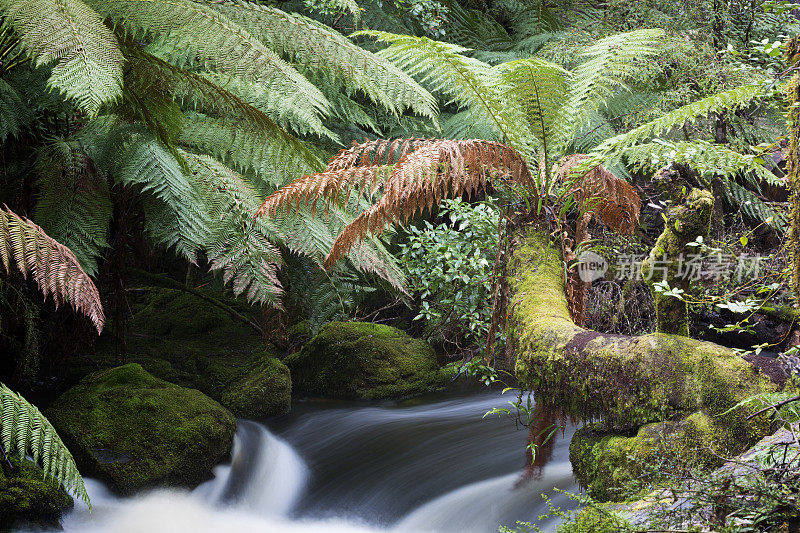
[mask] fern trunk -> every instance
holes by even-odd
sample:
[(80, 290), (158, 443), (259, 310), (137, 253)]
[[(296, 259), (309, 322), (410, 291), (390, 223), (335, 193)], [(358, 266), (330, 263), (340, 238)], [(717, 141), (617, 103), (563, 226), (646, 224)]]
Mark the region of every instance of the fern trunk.
[[(798, 298), (797, 305), (800, 305), (800, 170), (798, 156), (798, 144), (800, 140), (800, 74), (795, 73), (787, 84), (787, 91), (788, 109), (787, 122), (790, 132), (790, 141), (788, 155), (786, 159), (786, 168), (789, 181), (791, 209), (790, 213), (791, 227), (788, 245), (792, 274), (792, 288), (796, 298)], [(800, 38), (796, 37), (788, 41), (786, 48), (787, 63), (793, 67), (800, 59)]]

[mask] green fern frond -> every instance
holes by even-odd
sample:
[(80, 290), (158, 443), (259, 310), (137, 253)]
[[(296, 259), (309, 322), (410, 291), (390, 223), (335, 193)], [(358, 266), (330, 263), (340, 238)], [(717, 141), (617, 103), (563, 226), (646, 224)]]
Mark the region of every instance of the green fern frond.
[(35, 219), (50, 236), (70, 248), (88, 275), (93, 276), (97, 273), (97, 259), (108, 245), (107, 240), (109, 226), (113, 211), (107, 181), (93, 169), (93, 164), (77, 142), (57, 139), (50, 143), (40, 152), (39, 169), (39, 194), (35, 212)]
[(34, 463), (41, 464), (44, 478), (50, 477), (58, 481), (67, 490), (86, 503), (91, 512), (91, 503), (82, 478), (71, 454), (51, 424), (36, 407), (0, 383), (0, 436), (6, 453), (15, 454), (22, 460), (26, 460), (26, 455), (32, 457)]
[(102, 330), (105, 319), (98, 290), (91, 279), (81, 267), (73, 252), (47, 235), (40, 227), (31, 221), (20, 217), (6, 208), (0, 210), (0, 261), (9, 274), (14, 264), (25, 279), (30, 274), (46, 298), (51, 295), (57, 305), (66, 302), (78, 312), (85, 315), (93, 322), (99, 334)]
[(605, 157), (609, 157), (619, 153), (635, 144), (653, 137), (659, 136), (673, 128), (677, 128), (688, 122), (694, 122), (697, 118), (706, 116), (712, 112), (722, 112), (746, 105), (753, 101), (765, 96), (766, 92), (765, 87), (760, 84), (751, 84), (720, 92), (669, 112), (658, 118), (629, 131), (606, 140), (595, 149), (596, 153)]
[(0, 142), (4, 142), (10, 136), (16, 136), (28, 125), (33, 121), (33, 114), (28, 106), (13, 86), (12, 86), (0, 77)]
[(406, 108), (419, 115), (435, 120), (437, 111), (435, 99), (406, 73), (390, 62), (356, 45), (339, 33), (315, 21), (297, 14), (290, 14), (275, 8), (241, 0), (232, 0), (216, 4), (216, 8), (276, 50), (286, 55), (295, 63), (305, 68), (333, 75), (351, 90), (359, 90), (377, 104), (399, 115)]
[(482, 51), (498, 51), (509, 50), (514, 47), (515, 43), (504, 27), (492, 17), (477, 10), (464, 8), (459, 2), (448, 2), (447, 7), (447, 20), (445, 24), (445, 29), (448, 41), (465, 47)]
[(501, 88), (503, 100), (507, 109), (519, 110), (524, 116), (540, 150), (548, 154), (556, 143), (560, 143), (571, 134), (561, 116), (564, 96), (571, 86), (571, 76), (569, 72), (555, 64), (540, 59), (530, 58), (501, 64), (491, 69), (495, 85)]
[(188, 113), (186, 117), (180, 139), (181, 143), (201, 150), (232, 166), (243, 173), (254, 172), (270, 191), (300, 176), (320, 171), (325, 166), (303, 142), (288, 135), (273, 123), (260, 127), (251, 127), (246, 123), (232, 119), (215, 118), (196, 113)]
[(364, 31), (353, 34), (357, 36), (370, 36), (391, 45), (377, 53), (419, 80), (422, 85), (429, 87), (431, 91), (449, 98), (462, 109), (470, 109), (474, 117), (484, 122), (486, 127), (494, 131), (496, 137), (508, 142), (523, 153), (529, 137), (526, 125), (508, 116), (498, 93), (493, 89), (490, 73), (490, 66), (476, 59), (462, 55), (469, 50), (460, 46), (432, 40), (425, 37), (418, 37), (374, 31)]
[(192, 263), (196, 260), (196, 254), (208, 237), (208, 227), (207, 210), (193, 182), (185, 173), (185, 162), (181, 161), (173, 150), (159, 142), (153, 133), (142, 124), (125, 124), (112, 120), (97, 127), (106, 130), (90, 137), (96, 145), (90, 154), (99, 167), (118, 183), (134, 187), (150, 197), (150, 201), (143, 201), (144, 208), (153, 216), (147, 221), (147, 229), (155, 239), (169, 246), (173, 246)]
[(224, 282), (231, 285), (235, 296), (244, 295), (249, 302), (277, 306), (283, 290), (276, 274), (281, 258), (278, 249), (267, 240), (269, 236), (261, 219), (254, 219), (252, 214), (258, 207), (259, 201), (255, 192), (242, 177), (210, 157), (181, 151), (181, 155), (186, 159), (203, 195), (207, 198), (207, 204), (215, 206), (210, 218), (219, 221), (205, 246), (211, 271), (221, 271)]
[(54, 63), (48, 84), (63, 93), (67, 98), (75, 100), (81, 109), (91, 116), (96, 115), (103, 105), (117, 100), (121, 97), (123, 56), (112, 32), (105, 26), (101, 17), (80, 0), (0, 0), (0, 12), (16, 32), (22, 45), (28, 53), (35, 57), (37, 65), (48, 65)]
[(103, 15), (111, 19), (122, 30), (139, 39), (151, 36), (155, 39), (148, 51), (166, 59), (180, 67), (196, 65), (252, 83), (264, 85), (284, 97), (288, 104), (311, 113), (324, 113), (327, 108), (327, 102), (321, 92), (304, 78), (300, 73), (271, 50), (260, 40), (218, 11), (210, 3), (185, 0), (89, 0), (90, 5)]
[(726, 198), (732, 207), (736, 209), (741, 209), (744, 213), (757, 222), (765, 223), (778, 231), (783, 232), (787, 230), (789, 226), (789, 220), (785, 213), (777, 211), (761, 198), (751, 191), (732, 180), (726, 180), (724, 190)]
[[(664, 33), (661, 29), (644, 29), (625, 33), (615, 34), (602, 39), (585, 49), (582, 55), (585, 59), (573, 72), (573, 81), (564, 106), (561, 120), (570, 125), (572, 132), (583, 126), (588, 122), (590, 114), (597, 109), (618, 90), (627, 88), (625, 81), (631, 79), (637, 65), (644, 65), (643, 60), (657, 52), (657, 46)], [(570, 139), (561, 140), (566, 144)]]

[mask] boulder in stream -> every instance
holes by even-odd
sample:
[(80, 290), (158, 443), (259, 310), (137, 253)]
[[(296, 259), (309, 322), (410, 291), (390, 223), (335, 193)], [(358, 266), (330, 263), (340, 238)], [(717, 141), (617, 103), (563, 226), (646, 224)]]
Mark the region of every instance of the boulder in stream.
[(319, 333), (298, 352), (284, 359), (291, 371), (294, 385), (304, 393), (332, 398), (349, 399), (375, 399), (404, 397), (426, 392), (444, 385), (447, 375), (439, 368), (433, 348), (427, 343), (390, 326), (361, 322), (331, 322), (322, 327)]
[(29, 527), (33, 528), (56, 527), (63, 512), (73, 507), (73, 499), (67, 494), (59, 483), (51, 478), (45, 478), (41, 469), (32, 463), (10, 457), (11, 467), (0, 458), (0, 532), (12, 527)]
[(229, 457), (236, 425), (233, 415), (216, 402), (199, 391), (181, 387), (154, 377), (137, 364), (132, 363), (89, 375), (55, 401), (46, 413), (75, 458), (83, 475), (101, 478), (119, 493), (129, 494), (155, 486), (169, 486), (194, 487), (209, 477), (212, 467)]

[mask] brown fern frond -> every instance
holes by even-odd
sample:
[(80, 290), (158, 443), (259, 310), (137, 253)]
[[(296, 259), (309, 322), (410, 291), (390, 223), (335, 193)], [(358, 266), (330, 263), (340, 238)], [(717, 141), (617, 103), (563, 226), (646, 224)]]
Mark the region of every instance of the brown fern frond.
[(376, 190), (380, 184), (382, 176), (389, 176), (392, 167), (386, 166), (376, 166), (366, 167), (358, 166), (353, 168), (330, 170), (324, 172), (308, 175), (293, 181), (269, 196), (265, 200), (256, 212), (256, 217), (266, 216), (270, 217), (278, 213), (281, 208), (285, 208), (288, 214), (293, 205), (296, 210), (302, 201), (305, 205), (312, 203), (312, 213), (316, 212), (317, 201), (321, 199), (328, 203), (336, 203), (341, 196), (346, 201), (354, 189), (360, 195), (368, 196)]
[(73, 252), (47, 235), (40, 227), (28, 219), (23, 219), (6, 207), (0, 210), (0, 259), (8, 274), (14, 262), (25, 279), (30, 274), (46, 297), (51, 294), (57, 306), (67, 301), (74, 309), (88, 317), (100, 333), (103, 327), (105, 318), (98, 290), (90, 278), (81, 267)]
[(270, 195), (258, 209), (256, 216), (273, 216), (283, 208), (297, 210), (302, 202), (312, 205), (312, 214), (319, 199), (329, 204), (337, 202), (340, 196), (348, 197), (353, 190), (368, 198), (382, 186), (383, 192), (381, 198), (347, 225), (337, 237), (325, 262), (327, 268), (331, 267), (369, 234), (380, 234), (386, 225), (401, 220), (405, 221), (416, 213), (431, 208), (446, 198), (472, 194), (487, 187), (490, 181), (499, 180), (533, 188), (534, 181), (524, 159), (516, 150), (502, 143), (482, 140), (438, 140), (406, 139), (367, 141), (342, 151), (329, 162), (325, 172), (302, 177)]
[(470, 195), (481, 189), (485, 189), (489, 181), (498, 179), (509, 180), (517, 184), (531, 186), (533, 181), (525, 161), (515, 149), (501, 143), (479, 140), (438, 140), (424, 143), (400, 159), (384, 186), (383, 195), (379, 201), (360, 215), (339, 234), (325, 262), (328, 269), (350, 251), (354, 244), (360, 241), (368, 234), (381, 233), (387, 224), (401, 220), (405, 221), (416, 213), (431, 208), (443, 199), (466, 194)]
[(619, 178), (603, 166), (599, 165), (583, 175), (574, 175), (572, 170), (590, 157), (583, 154), (574, 154), (563, 158), (559, 164), (557, 173), (558, 179), (566, 183), (578, 203), (583, 206), (583, 212), (592, 213), (610, 228), (622, 234), (632, 234), (638, 225), (641, 208), (641, 200), (635, 189), (626, 181)]
[(330, 160), (325, 172), (332, 172), (355, 167), (393, 165), (403, 157), (423, 144), (434, 142), (430, 139), (416, 138), (390, 140), (379, 139), (358, 144), (354, 142), (351, 148), (342, 150)]

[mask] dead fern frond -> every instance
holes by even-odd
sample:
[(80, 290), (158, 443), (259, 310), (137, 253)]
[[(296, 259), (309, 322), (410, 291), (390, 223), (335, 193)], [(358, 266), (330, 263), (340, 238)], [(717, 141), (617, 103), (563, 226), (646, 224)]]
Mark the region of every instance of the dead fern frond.
[(523, 187), (533, 187), (534, 181), (522, 156), (510, 146), (498, 142), (479, 140), (445, 140), (399, 139), (392, 141), (369, 141), (343, 151), (331, 160), (325, 172), (300, 178), (268, 197), (257, 212), (255, 216), (270, 216), (278, 212), (281, 207), (299, 209), (301, 202), (312, 203), (312, 212), (320, 199), (328, 203), (336, 202), (342, 196), (348, 197), (354, 188), (367, 197), (382, 186), (383, 193), (379, 201), (364, 211), (341, 231), (325, 261), (326, 268), (330, 268), (368, 234), (380, 234), (386, 225), (400, 220), (405, 221), (416, 213), (431, 208), (443, 199), (473, 193), (486, 188), (490, 181), (503, 180)]
[(51, 294), (57, 306), (67, 301), (74, 309), (88, 317), (101, 333), (105, 319), (98, 290), (90, 278), (81, 267), (73, 252), (47, 235), (40, 227), (28, 219), (23, 219), (6, 207), (0, 210), (0, 259), (8, 274), (14, 262), (25, 279), (30, 274), (46, 297)]
[(583, 212), (593, 214), (610, 228), (622, 234), (632, 234), (638, 225), (641, 208), (641, 200), (635, 189), (627, 182), (619, 178), (603, 166), (599, 165), (583, 175), (574, 175), (572, 170), (591, 157), (583, 154), (574, 154), (563, 158), (559, 164), (557, 173), (558, 179), (567, 184), (570, 193), (574, 195)]

